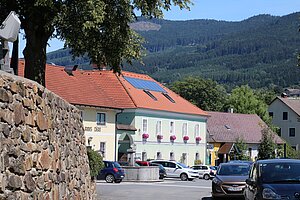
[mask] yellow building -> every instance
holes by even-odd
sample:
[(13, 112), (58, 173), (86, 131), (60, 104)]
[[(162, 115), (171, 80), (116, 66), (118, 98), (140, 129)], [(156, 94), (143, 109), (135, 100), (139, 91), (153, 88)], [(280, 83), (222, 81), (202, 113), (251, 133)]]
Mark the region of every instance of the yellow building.
[(102, 154), (104, 160), (115, 160), (116, 136), (116, 130), (115, 121), (116, 113), (120, 110), (112, 109), (99, 108), (95, 107), (77, 106), (81, 111), (86, 139), (87, 146), (91, 146), (95, 150)]

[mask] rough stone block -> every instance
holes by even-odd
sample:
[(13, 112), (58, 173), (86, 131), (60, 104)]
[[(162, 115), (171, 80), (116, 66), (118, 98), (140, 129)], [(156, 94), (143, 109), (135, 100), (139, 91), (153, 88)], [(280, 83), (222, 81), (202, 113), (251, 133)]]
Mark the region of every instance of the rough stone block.
[(44, 115), (40, 110), (37, 114), (37, 117), (36, 122), (39, 129), (40, 130), (42, 131), (47, 130), (48, 126), (48, 125), (47, 121), (48, 123), (46, 116), (44, 116)]
[(26, 189), (30, 192), (34, 191), (36, 187), (36, 184), (32, 177), (33, 176), (29, 173), (26, 173), (24, 177), (24, 183), (26, 187)]
[(49, 169), (50, 165), (52, 160), (49, 155), (48, 150), (43, 150), (41, 154), (39, 156), (39, 161), (38, 159), (40, 166), (41, 164), (41, 166), (43, 170), (48, 169)]
[(13, 174), (10, 174), (8, 177), (8, 186), (14, 190), (20, 189), (22, 185), (22, 181), (21, 177)]
[(1, 88), (0, 89), (0, 101), (5, 102), (9, 102), (9, 98), (10, 100), (9, 95), (9, 94), (5, 89)]

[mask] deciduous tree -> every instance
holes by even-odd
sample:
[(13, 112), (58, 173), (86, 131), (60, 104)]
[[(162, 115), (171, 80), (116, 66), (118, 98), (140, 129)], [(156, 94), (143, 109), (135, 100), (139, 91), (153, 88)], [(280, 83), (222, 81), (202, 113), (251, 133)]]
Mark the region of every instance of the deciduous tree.
[(257, 114), (264, 121), (269, 125), (271, 120), (268, 114), (267, 108), (268, 106), (263, 100), (259, 99), (259, 97), (255, 95), (253, 90), (247, 85), (242, 85), (244, 86), (237, 87), (233, 89), (230, 96), (228, 101), (229, 107), (234, 108), (234, 112), (238, 113), (251, 114)]
[(197, 106), (202, 109), (208, 111), (223, 111), (227, 96), (224, 87), (218, 84), (214, 81), (208, 79), (204, 79), (199, 77), (188, 77), (184, 79), (185, 80), (175, 82), (171, 85), (171, 89), (178, 94), (184, 98)]
[(142, 39), (129, 28), (129, 23), (135, 19), (135, 11), (140, 11), (141, 15), (149, 17), (163, 17), (163, 10), (170, 10), (171, 5), (189, 9), (190, 0), (170, 0), (166, 1), (160, 0), (136, 0), (132, 1), (128, 0), (2, 0), (0, 3), (0, 19), (3, 20), (8, 15), (10, 11), (14, 11), (18, 14), (21, 21), (21, 27), (24, 31), (26, 40), (26, 46), (23, 52), (25, 60), (25, 77), (29, 78), (45, 85), (46, 46), (49, 39), (55, 37), (62, 39), (66, 41), (66, 46), (71, 47), (75, 56), (85, 54), (85, 53), (90, 57), (92, 62), (101, 65), (106, 65), (110, 67), (115, 71), (120, 71), (120, 64), (122, 59), (129, 60), (139, 58), (141, 49), (140, 43)]

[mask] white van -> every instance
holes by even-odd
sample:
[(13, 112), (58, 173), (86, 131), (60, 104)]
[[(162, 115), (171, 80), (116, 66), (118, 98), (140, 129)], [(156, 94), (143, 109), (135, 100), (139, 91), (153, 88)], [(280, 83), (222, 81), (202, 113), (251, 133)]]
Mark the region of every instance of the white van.
[(154, 160), (150, 162), (153, 163), (157, 163), (163, 165), (164, 168), (166, 169), (167, 177), (172, 178), (179, 178), (183, 181), (191, 180), (189, 181), (191, 181), (196, 178), (199, 178), (199, 175), (198, 171), (192, 169), (181, 163), (174, 161), (156, 160)]

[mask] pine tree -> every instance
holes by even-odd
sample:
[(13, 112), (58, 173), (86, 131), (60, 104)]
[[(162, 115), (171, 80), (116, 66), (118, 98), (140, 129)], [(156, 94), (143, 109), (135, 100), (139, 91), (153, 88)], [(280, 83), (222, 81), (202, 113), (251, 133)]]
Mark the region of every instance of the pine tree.
[(259, 145), (258, 150), (258, 159), (270, 159), (275, 158), (276, 155), (275, 154), (276, 145), (274, 142), (274, 137), (273, 133), (271, 129), (265, 126), (262, 130), (262, 138)]

